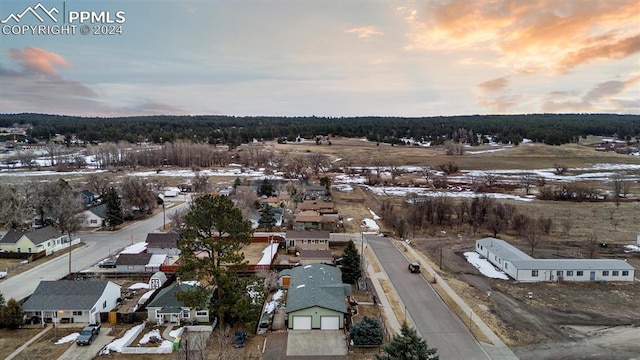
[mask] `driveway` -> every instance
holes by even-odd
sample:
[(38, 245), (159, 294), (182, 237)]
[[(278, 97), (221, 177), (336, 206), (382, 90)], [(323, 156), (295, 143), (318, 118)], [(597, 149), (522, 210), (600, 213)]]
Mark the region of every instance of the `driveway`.
[(346, 344), (346, 338), (343, 330), (292, 330), (288, 331), (287, 350), (287, 356), (338, 356), (347, 355), (348, 351)]
[(111, 328), (105, 328), (103, 327), (100, 332), (98, 336), (94, 339), (91, 345), (85, 346), (79, 346), (75, 343), (71, 345), (69, 349), (62, 355), (57, 360), (80, 360), (93, 359), (102, 348), (113, 340), (116, 337), (107, 335), (110, 332)]

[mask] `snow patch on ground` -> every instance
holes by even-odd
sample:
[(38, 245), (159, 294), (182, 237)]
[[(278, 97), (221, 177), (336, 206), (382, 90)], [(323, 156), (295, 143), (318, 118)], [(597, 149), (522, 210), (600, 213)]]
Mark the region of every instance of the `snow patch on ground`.
[(473, 265), (484, 275), (491, 278), (502, 279), (507, 280), (510, 278), (503, 272), (495, 269), (495, 267), (490, 262), (485, 259), (481, 259), (479, 254), (475, 252), (465, 252), (464, 255), (468, 262)]
[(354, 190), (352, 186), (347, 184), (341, 184), (337, 185), (333, 185), (333, 186), (337, 191), (342, 192), (349, 193), (354, 191)]
[(258, 263), (257, 265), (270, 265), (273, 259), (277, 254), (279, 243), (272, 243), (274, 244), (269, 244), (262, 252), (263, 255), (261, 259)]
[(70, 343), (75, 341), (79, 335), (79, 333), (75, 332), (59, 339), (55, 342), (55, 345), (58, 345)]
[(169, 336), (175, 338), (181, 335), (183, 331), (183, 329), (181, 326), (180, 328), (173, 330), (169, 332)]
[(150, 342), (151, 337), (161, 338), (160, 332), (159, 329), (155, 329), (143, 335), (144, 336), (140, 339), (139, 344), (146, 344)]
[(373, 218), (373, 220), (378, 220), (382, 218), (379, 216), (374, 212), (370, 209), (368, 209)]
[(110, 343), (106, 345), (100, 353), (101, 354), (109, 354), (110, 351), (121, 352), (128, 342), (132, 341), (132, 339), (135, 335), (138, 330), (144, 325), (140, 324), (133, 327), (125, 332), (125, 334), (120, 338), (114, 340)]
[(264, 312), (270, 314), (272, 314), (275, 310), (277, 306), (278, 302), (284, 295), (284, 294), (283, 290), (279, 290), (272, 296), (272, 300), (268, 302), (265, 306), (265, 308)]
[(375, 232), (379, 232), (380, 229), (378, 225), (375, 220), (367, 218), (365, 218), (364, 220), (363, 218), (364, 226), (367, 228), (371, 231)]

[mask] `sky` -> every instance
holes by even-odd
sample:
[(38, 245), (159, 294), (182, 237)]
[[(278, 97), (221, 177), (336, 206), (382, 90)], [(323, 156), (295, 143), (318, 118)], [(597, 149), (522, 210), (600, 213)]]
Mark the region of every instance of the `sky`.
[[(607, 113), (640, 114), (640, 0), (430, 0), (426, 1), (340, 0), (196, 0), (91, 0), (1, 0), (0, 9), (0, 114), (29, 112), (86, 116), (120, 116), (174, 114), (196, 115), (209, 114), (244, 116), (412, 116), (544, 113)], [(33, 33), (29, 26), (44, 28), (48, 33)], [(53, 34), (56, 26), (68, 33)], [(84, 14), (89, 17), (81, 23), (78, 18)], [(81, 34), (83, 25), (90, 33)]]

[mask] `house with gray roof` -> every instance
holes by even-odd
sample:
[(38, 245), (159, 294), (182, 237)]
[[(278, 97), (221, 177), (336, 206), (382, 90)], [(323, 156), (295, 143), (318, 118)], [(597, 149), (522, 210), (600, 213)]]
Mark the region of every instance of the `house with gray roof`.
[(351, 286), (343, 283), (340, 269), (334, 266), (326, 264), (311, 264), (281, 271), (279, 278), (280, 285), (287, 290), (286, 306), (289, 329), (298, 330), (309, 330), (313, 329), (330, 330), (344, 329), (345, 314), (347, 314), (347, 296), (351, 295)]
[[(151, 270), (147, 270), (147, 264), (149, 264), (152, 258), (153, 254), (149, 253), (141, 253), (137, 254), (119, 254), (115, 264), (116, 266), (116, 271), (124, 273), (129, 272), (131, 273), (136, 272), (151, 272)], [(158, 271), (159, 269), (154, 270)]]
[(179, 255), (181, 250), (178, 247), (178, 242), (180, 238), (180, 233), (176, 231), (170, 231), (166, 233), (148, 233), (145, 241), (147, 244), (147, 252), (154, 254)]
[(108, 280), (84, 281), (61, 280), (59, 281), (41, 281), (35, 291), (23, 305), (23, 310), (27, 319), (37, 323), (84, 323), (95, 324), (100, 322), (100, 313), (110, 311), (115, 308), (121, 295), (120, 286)]
[(516, 281), (530, 282), (551, 281), (634, 281), (635, 268), (623, 260), (617, 259), (535, 259), (505, 241), (488, 237), (476, 241), (476, 251), (480, 256), (485, 258), (496, 267), (504, 272)]
[(328, 250), (329, 248), (330, 232), (323, 230), (287, 230), (285, 235), (286, 241), (287, 251), (314, 250)]
[(170, 323), (179, 324), (182, 322), (209, 322), (209, 313), (208, 309), (197, 309), (187, 306), (175, 296), (177, 292), (185, 292), (195, 290), (198, 285), (190, 283), (185, 282), (181, 283), (175, 283), (168, 286), (159, 291), (152, 301), (147, 305), (148, 319), (149, 323), (161, 325), (165, 323)]
[(21, 231), (13, 229), (7, 232), (5, 236), (0, 239), (0, 250), (11, 252), (26, 253), (37, 253), (52, 249), (61, 244), (69, 242), (69, 238), (67, 234), (62, 234), (53, 227), (49, 226), (30, 231)]
[(107, 218), (106, 212), (107, 208), (106, 204), (102, 204), (97, 206), (92, 207), (86, 210), (82, 214), (83, 219), (82, 226), (84, 227), (97, 228), (105, 226)]

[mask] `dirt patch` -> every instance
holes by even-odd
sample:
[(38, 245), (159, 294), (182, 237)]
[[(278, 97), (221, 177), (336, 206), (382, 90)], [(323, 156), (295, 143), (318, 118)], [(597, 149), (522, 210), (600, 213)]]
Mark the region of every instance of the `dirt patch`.
[(4, 359), (24, 343), (26, 339), (30, 339), (44, 329), (40, 328), (25, 328), (23, 329), (10, 330), (6, 329), (0, 329), (0, 359)]
[[(19, 360), (46, 359), (56, 359), (62, 355), (70, 346), (74, 346), (73, 342), (57, 345), (54, 343), (64, 337), (75, 332), (78, 332), (82, 329), (68, 328), (51, 328), (48, 332), (35, 342), (30, 345), (17, 355), (14, 359)], [(20, 344), (24, 343), (24, 338), (20, 340)], [(40, 327), (36, 330), (42, 330)]]

